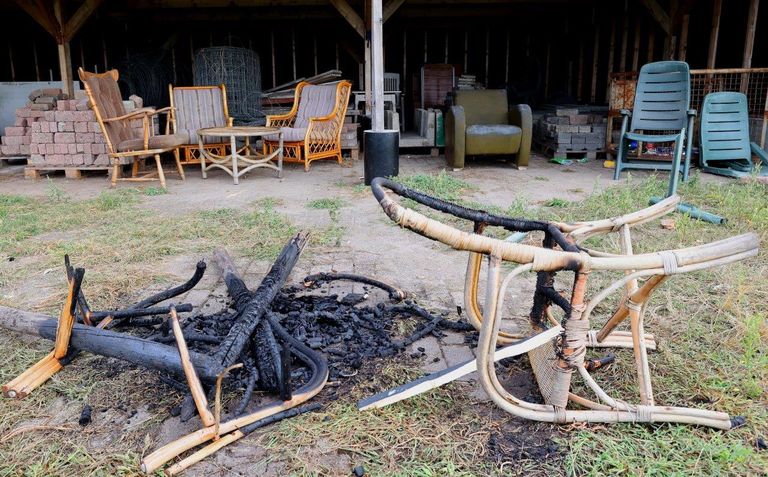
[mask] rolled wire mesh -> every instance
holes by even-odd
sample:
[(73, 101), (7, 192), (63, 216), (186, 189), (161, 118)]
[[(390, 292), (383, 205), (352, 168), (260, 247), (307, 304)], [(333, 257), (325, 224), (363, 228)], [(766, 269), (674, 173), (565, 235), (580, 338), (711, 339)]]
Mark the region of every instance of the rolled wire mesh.
[(264, 125), (264, 116), (261, 105), (262, 94), (260, 61), (257, 53), (250, 49), (226, 46), (205, 48), (198, 50), (195, 54), (193, 74), (193, 81), (196, 86), (204, 86), (226, 84), (228, 109), (230, 116), (234, 118), (236, 124), (247, 125)]
[[(713, 92), (743, 92), (747, 97), (750, 128), (750, 139), (764, 146), (766, 137), (768, 131), (766, 118), (768, 107), (768, 68), (760, 68), (744, 69), (705, 70), (691, 70), (691, 99), (690, 108), (696, 110), (698, 114), (695, 123), (693, 134), (694, 144), (698, 144), (700, 113), (706, 95)], [(633, 110), (634, 96), (638, 72), (620, 72), (611, 74), (609, 90), (609, 116), (616, 118), (609, 126), (614, 131), (619, 129), (621, 125), (619, 113), (621, 109)], [(607, 136), (609, 139), (611, 131), (609, 129)]]

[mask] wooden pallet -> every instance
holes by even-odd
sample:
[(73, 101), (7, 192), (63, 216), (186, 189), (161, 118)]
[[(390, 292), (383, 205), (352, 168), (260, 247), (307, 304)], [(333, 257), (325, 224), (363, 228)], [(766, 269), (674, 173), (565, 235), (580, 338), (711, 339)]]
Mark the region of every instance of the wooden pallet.
[(27, 166), (25, 169), (25, 179), (40, 179), (42, 175), (45, 175), (53, 173), (63, 172), (66, 178), (71, 179), (81, 179), (83, 172), (93, 171), (106, 172), (108, 176), (111, 166), (83, 166), (79, 167), (75, 166)]
[(576, 158), (586, 157), (589, 159), (598, 159), (598, 154), (604, 157), (606, 150), (603, 148), (591, 148), (587, 149), (586, 147), (579, 149), (572, 147), (555, 147), (551, 144), (543, 143), (535, 140), (534, 142), (541, 152), (555, 157)]
[(28, 156), (23, 156), (19, 155), (21, 156), (0, 156), (0, 168), (11, 165), (18, 165), (16, 164), (11, 164), (11, 161), (19, 161), (24, 160), (25, 162), (28, 158)]

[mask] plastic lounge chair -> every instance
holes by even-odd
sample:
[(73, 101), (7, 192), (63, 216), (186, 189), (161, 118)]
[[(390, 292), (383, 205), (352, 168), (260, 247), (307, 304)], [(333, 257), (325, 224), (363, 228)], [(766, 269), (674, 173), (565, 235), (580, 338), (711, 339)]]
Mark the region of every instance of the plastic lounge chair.
[[(336, 83), (313, 85), (307, 82), (297, 84), (293, 106), (290, 112), (282, 115), (269, 115), (266, 119), (266, 127), (280, 127), (283, 133), (283, 160), (287, 162), (298, 162), (304, 164), (305, 171), (309, 171), (310, 163), (319, 159), (336, 159), (342, 165), (341, 142), (341, 132), (349, 100), (351, 85), (349, 81), (344, 80)], [(279, 145), (276, 135), (267, 136), (264, 141), (264, 155), (273, 153)]]
[[(433, 198), (383, 178), (375, 178), (370, 187), (386, 214), (396, 223), (425, 237), (442, 242), (456, 249), (470, 252), (465, 294), (469, 320), (480, 332), (476, 363), (480, 382), (493, 401), (507, 412), (528, 419), (558, 423), (585, 422), (675, 422), (729, 429), (739, 422), (718, 411), (656, 405), (653, 395), (647, 351), (656, 345), (644, 332), (643, 318), (648, 299), (656, 288), (672, 275), (728, 264), (757, 255), (759, 238), (750, 233), (695, 247), (633, 255), (630, 228), (672, 212), (679, 202), (679, 196), (672, 196), (650, 207), (622, 216), (590, 222), (566, 223), (513, 219), (466, 208)], [(600, 366), (585, 358), (588, 348), (603, 346), (631, 347), (634, 353), (640, 404), (631, 404), (609, 396), (592, 377), (590, 370)], [(512, 282), (527, 272), (536, 272), (536, 286), (530, 318), (531, 334), (521, 341), (515, 336), (500, 331), (506, 291)], [(495, 360), (527, 352), (545, 404), (530, 403), (514, 396), (502, 387), (496, 374)], [(475, 233), (465, 232), (399, 205), (385, 189), (439, 211), (473, 222)], [(519, 244), (482, 235), (485, 226), (499, 226), (513, 232), (544, 232), (542, 246)], [(591, 329), (590, 318), (596, 306), (612, 293), (623, 289), (623, 297), (616, 310), (600, 329)], [(606, 233), (618, 233), (621, 253), (611, 253), (588, 249), (579, 244), (587, 238)], [(626, 274), (590, 298), (586, 297), (588, 276), (604, 271), (622, 271)], [(483, 313), (476, 302), (480, 259), (489, 257)], [(572, 273), (574, 278), (571, 296), (567, 299), (552, 287), (557, 272)], [(596, 401), (571, 392), (571, 379), (575, 373), (596, 396)], [(628, 318), (632, 329), (628, 334), (615, 331), (616, 326)], [(517, 264), (505, 278), (501, 277), (503, 261)], [(568, 409), (569, 402), (578, 404), (587, 410)], [(511, 342), (509, 347), (497, 350), (496, 345)], [(422, 381), (420, 392), (430, 387)], [(383, 395), (393, 396), (394, 391), (386, 391)], [(562, 319), (554, 317), (559, 308)], [(457, 376), (456, 369), (448, 369)]]
[(756, 168), (752, 160), (752, 154), (756, 154), (762, 165), (758, 175), (764, 176), (768, 175), (768, 154), (756, 142), (750, 142), (749, 129), (748, 106), (746, 94), (735, 92), (719, 92), (707, 94), (703, 103), (700, 129), (701, 133), (701, 145), (700, 166), (705, 172), (738, 178), (752, 175)]
[[(646, 64), (641, 69), (637, 82), (633, 111), (621, 110), (622, 124), (614, 174), (614, 180), (618, 180), (623, 169), (671, 170), (675, 188), (677, 183), (677, 175), (682, 166), (683, 182), (688, 180), (692, 139), (691, 135), (686, 136), (686, 131), (692, 130), (695, 111), (689, 109), (690, 99), (690, 71), (687, 63), (678, 61), (664, 61)], [(672, 161), (646, 160), (629, 160), (628, 155), (628, 146), (630, 141), (645, 143), (675, 142)], [(681, 164), (683, 149), (683, 143), (686, 139), (685, 162)], [(671, 189), (669, 195), (673, 195), (675, 191)], [(631, 127), (629, 122), (631, 116)]]
[[(174, 150), (174, 154), (183, 165), (200, 163), (197, 129), (233, 126), (233, 118), (229, 117), (225, 84), (216, 86), (200, 86), (182, 87), (169, 85), (169, 92), (171, 112), (169, 123), (173, 134), (184, 134), (188, 140), (181, 146)], [(230, 144), (221, 141), (217, 142), (205, 142), (204, 147), (209, 151), (219, 156), (226, 156), (226, 148)], [(205, 137), (204, 141), (210, 141), (211, 137)]]
[[(115, 186), (117, 180), (134, 181), (159, 180), (162, 188), (166, 187), (165, 177), (160, 158), (160, 154), (174, 149), (185, 142), (186, 138), (179, 134), (152, 135), (151, 117), (158, 114), (171, 112), (169, 107), (158, 110), (146, 107), (138, 109), (126, 114), (117, 82), (119, 75), (118, 70), (111, 70), (100, 74), (87, 72), (79, 67), (78, 74), (85, 87), (86, 92), (106, 142), (108, 154), (113, 164), (112, 185)], [(139, 160), (151, 156), (155, 159), (157, 171), (139, 176)], [(133, 159), (132, 173), (130, 178), (120, 178), (120, 161), (127, 158)], [(132, 126), (132, 121), (143, 121), (143, 132), (137, 132)], [(177, 157), (176, 163), (181, 179), (185, 180), (184, 171)]]

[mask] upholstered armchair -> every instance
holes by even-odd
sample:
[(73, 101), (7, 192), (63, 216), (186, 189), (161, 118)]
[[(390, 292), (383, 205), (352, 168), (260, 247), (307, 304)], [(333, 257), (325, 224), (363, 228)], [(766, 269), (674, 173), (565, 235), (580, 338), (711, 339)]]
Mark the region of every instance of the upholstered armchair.
[(509, 109), (505, 90), (455, 90), (454, 95), (454, 105), (449, 109), (446, 119), (446, 158), (449, 166), (455, 169), (464, 168), (466, 155), (501, 155), (505, 156), (516, 155), (516, 163), (518, 168), (528, 167), (532, 137), (532, 115), (530, 107), (524, 104), (517, 105)]
[[(283, 133), (283, 152), (284, 162), (302, 162), (307, 172), (311, 162), (320, 159), (335, 159), (342, 164), (341, 145), (341, 132), (349, 100), (351, 83), (345, 80), (334, 83), (319, 85), (302, 82), (297, 85), (293, 107), (290, 112), (282, 115), (271, 115), (266, 117), (266, 126), (280, 128)], [(264, 154), (272, 153), (278, 146), (278, 142), (276, 137), (267, 136), (264, 141)]]

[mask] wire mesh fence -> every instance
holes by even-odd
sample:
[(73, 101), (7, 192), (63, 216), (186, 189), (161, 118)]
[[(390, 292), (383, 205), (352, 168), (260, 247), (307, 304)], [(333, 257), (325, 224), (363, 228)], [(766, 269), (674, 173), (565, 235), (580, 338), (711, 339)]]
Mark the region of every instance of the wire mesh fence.
[[(765, 147), (768, 119), (768, 68), (713, 69), (691, 70), (691, 102), (690, 107), (700, 113), (706, 94), (727, 91), (744, 93), (747, 98), (749, 115), (751, 140)], [(609, 108), (606, 139), (608, 149), (613, 150), (616, 133), (620, 127), (620, 115), (620, 109), (632, 110), (633, 105), (638, 72), (619, 72), (611, 74), (609, 88)], [(698, 144), (698, 116), (693, 132), (694, 145)]]
[(264, 124), (264, 116), (261, 105), (262, 95), (260, 62), (258, 54), (249, 48), (227, 47), (202, 48), (195, 53), (194, 70), (194, 85), (199, 86), (226, 84), (228, 109), (236, 124), (247, 125), (259, 125)]

